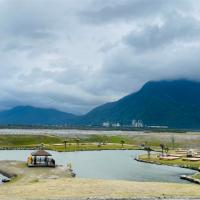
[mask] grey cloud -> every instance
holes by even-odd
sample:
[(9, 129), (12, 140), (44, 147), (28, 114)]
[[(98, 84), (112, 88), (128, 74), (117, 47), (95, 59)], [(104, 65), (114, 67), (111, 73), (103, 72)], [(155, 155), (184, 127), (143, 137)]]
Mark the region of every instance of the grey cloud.
[(0, 3), (2, 7), (0, 17), (1, 15), (1, 23), (0, 28), (1, 26), (1, 32), (4, 32), (5, 34), (9, 34), (12, 36), (17, 37), (21, 36), (22, 38), (23, 36), (30, 37), (43, 37), (46, 35), (44, 30), (47, 28), (47, 24), (45, 23), (44, 16), (41, 12), (41, 9), (35, 10), (33, 5), (30, 1), (24, 2), (26, 1), (7, 1), (7, 2)]
[(113, 2), (111, 4), (103, 6), (99, 4), (97, 8), (92, 8), (81, 12), (81, 15), (85, 21), (96, 24), (99, 23), (112, 23), (118, 21), (120, 21), (125, 22), (123, 21), (137, 20), (141, 18), (143, 19), (146, 18), (155, 17), (159, 15), (162, 15), (162, 13), (170, 12), (177, 9), (181, 8), (182, 9), (188, 9), (192, 6), (190, 1), (190, 3), (186, 0), (132, 0), (126, 0), (124, 1), (120, 1), (119, 3)]
[(134, 91), (138, 89), (146, 82), (150, 80), (179, 79), (185, 78), (186, 79), (196, 80), (200, 80), (200, 61), (198, 56), (200, 49), (200, 44), (195, 47), (193, 46), (187, 47), (182, 46), (172, 49), (170, 45), (163, 50), (154, 51), (149, 53), (138, 54), (134, 54), (129, 48), (117, 51), (113, 57), (106, 60), (105, 64), (104, 74), (113, 74), (104, 83), (109, 86), (110, 91), (117, 91), (123, 93), (129, 93), (130, 90)]
[(32, 45), (20, 44), (16, 44), (12, 42), (13, 43), (7, 42), (9, 43), (5, 44), (4, 48), (3, 46), (3, 51), (6, 52), (18, 50), (20, 50), (20, 51), (32, 49), (34, 47)]
[(144, 51), (151, 50), (155, 48), (159, 48), (164, 47), (167, 45), (171, 45), (171, 43), (176, 43), (181, 42), (185, 43), (188, 42), (192, 42), (195, 40), (199, 40), (200, 38), (200, 21), (196, 20), (195, 18), (189, 17), (185, 17), (175, 14), (173, 16), (169, 16), (166, 20), (163, 25), (159, 26), (159, 25), (144, 26), (142, 30), (137, 32), (133, 31), (125, 37), (125, 40), (126, 44), (133, 46), (136, 50), (137, 51)]

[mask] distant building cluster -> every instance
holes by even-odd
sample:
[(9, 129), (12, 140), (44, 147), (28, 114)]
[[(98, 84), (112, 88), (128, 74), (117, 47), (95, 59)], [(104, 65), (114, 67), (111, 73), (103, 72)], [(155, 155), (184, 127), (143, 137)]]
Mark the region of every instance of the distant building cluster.
[(141, 120), (133, 120), (132, 122), (132, 126), (135, 128), (143, 128), (144, 126), (143, 121)]
[[(144, 124), (142, 120), (133, 120), (131, 125), (127, 126), (127, 125), (124, 127), (130, 127), (139, 128), (143, 128), (144, 126)], [(104, 122), (102, 124), (103, 127), (123, 127), (121, 126), (123, 125), (118, 122), (114, 122), (112, 123), (108, 121)]]
[(162, 129), (166, 129), (169, 127), (167, 126), (151, 125), (150, 126), (146, 125), (145, 125), (143, 121), (139, 119), (134, 119), (131, 121), (133, 122), (127, 125), (122, 124), (118, 122), (111, 122), (107, 121), (102, 123), (102, 126), (105, 127), (112, 127), (116, 128), (119, 127), (117, 128), (122, 127), (126, 127), (141, 128), (147, 128)]

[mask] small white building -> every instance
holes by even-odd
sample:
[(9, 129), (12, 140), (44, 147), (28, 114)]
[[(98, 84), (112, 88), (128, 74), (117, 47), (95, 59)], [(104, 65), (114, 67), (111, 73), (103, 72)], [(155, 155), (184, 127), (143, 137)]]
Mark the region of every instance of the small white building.
[(105, 127), (110, 127), (110, 122), (103, 122), (102, 126)]

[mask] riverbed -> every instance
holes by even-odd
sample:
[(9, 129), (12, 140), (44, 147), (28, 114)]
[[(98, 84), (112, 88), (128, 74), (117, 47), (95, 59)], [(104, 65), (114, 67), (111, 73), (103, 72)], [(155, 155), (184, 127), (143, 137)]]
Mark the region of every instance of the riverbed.
[[(50, 151), (56, 161), (56, 165), (62, 165), (66, 166), (68, 163), (72, 163), (72, 167), (78, 178), (102, 179), (119, 180), (137, 181), (148, 182), (161, 182), (182, 183), (186, 183), (188, 182), (180, 179), (180, 175), (187, 175), (194, 174), (196, 171), (181, 168), (177, 167), (173, 167), (160, 165), (152, 165), (144, 163), (138, 162), (133, 159), (139, 155), (147, 152), (141, 151), (136, 151), (120, 150), (114, 151), (110, 150), (108, 151), (96, 151), (74, 152), (58, 152)], [(0, 160), (9, 160), (26, 161), (27, 158), (32, 151), (28, 150), (2, 150), (0, 153)]]

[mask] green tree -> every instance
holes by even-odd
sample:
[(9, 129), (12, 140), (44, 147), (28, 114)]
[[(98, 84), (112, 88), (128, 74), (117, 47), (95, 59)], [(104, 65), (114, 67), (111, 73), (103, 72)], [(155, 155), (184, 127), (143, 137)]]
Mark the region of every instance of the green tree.
[(123, 140), (120, 141), (120, 142), (122, 146), (123, 149), (124, 145), (125, 141)]

